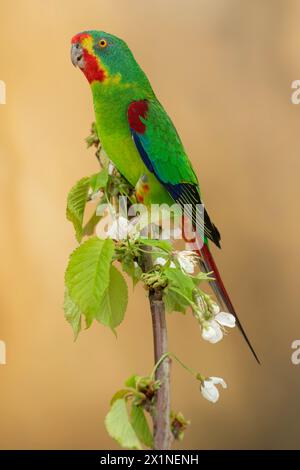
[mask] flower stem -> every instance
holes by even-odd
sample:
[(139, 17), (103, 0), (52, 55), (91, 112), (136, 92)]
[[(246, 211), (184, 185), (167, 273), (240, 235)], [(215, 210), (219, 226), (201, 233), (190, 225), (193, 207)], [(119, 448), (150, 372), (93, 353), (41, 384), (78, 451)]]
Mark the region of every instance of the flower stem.
[(199, 379), (199, 377), (202, 375), (192, 369), (181, 361), (175, 354), (170, 352), (166, 352), (159, 360), (155, 365), (151, 374), (151, 378), (153, 378), (157, 369), (164, 360), (166, 357), (172, 358), (178, 362), (184, 369), (196, 378)]
[[(160, 286), (149, 290), (149, 299), (151, 312), (154, 344), (154, 357), (156, 366), (154, 371), (155, 379), (160, 382), (160, 386), (156, 393), (156, 403), (152, 414), (154, 434), (154, 450), (170, 450), (172, 438), (170, 424), (170, 371), (171, 361), (167, 354), (168, 348), (167, 331), (165, 309), (163, 298), (163, 290)], [(150, 271), (153, 267), (151, 252), (152, 248), (145, 245), (146, 253), (143, 252), (141, 266), (144, 273)]]

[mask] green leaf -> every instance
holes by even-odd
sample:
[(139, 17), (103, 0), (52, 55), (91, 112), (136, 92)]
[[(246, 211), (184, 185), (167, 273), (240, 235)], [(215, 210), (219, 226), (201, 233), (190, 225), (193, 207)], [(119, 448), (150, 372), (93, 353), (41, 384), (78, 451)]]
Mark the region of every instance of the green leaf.
[(151, 432), (142, 406), (132, 403), (131, 412), (131, 423), (134, 430), (136, 434), (140, 441), (148, 447), (151, 448), (153, 447), (153, 437)]
[(195, 288), (195, 285), (191, 277), (183, 273), (180, 269), (168, 268), (164, 270), (164, 272), (168, 280), (170, 286), (174, 287), (178, 289), (187, 297), (191, 300), (193, 300), (193, 292)]
[(126, 403), (126, 399), (117, 399), (113, 404), (110, 410), (105, 419), (105, 424), (108, 434), (119, 443), (122, 447), (130, 449), (136, 449), (141, 450), (142, 448), (141, 444), (129, 420)]
[(80, 243), (82, 239), (82, 227), (84, 212), (87, 200), (88, 193), (90, 185), (90, 177), (84, 177), (73, 186), (68, 195), (67, 202), (67, 208), (66, 215), (68, 220), (71, 221), (74, 227), (77, 241)]
[(132, 391), (131, 391), (127, 389), (120, 389), (122, 390), (118, 390), (113, 396), (110, 403), (112, 406), (116, 400), (117, 401), (118, 399), (122, 399), (126, 397), (128, 395), (132, 394)]
[[(108, 180), (108, 169), (103, 169), (102, 171), (89, 177), (84, 177), (73, 186), (68, 195), (67, 204), (67, 219), (72, 222), (75, 230), (76, 236), (77, 241), (80, 243), (82, 239), (85, 229), (82, 228), (85, 207), (88, 197), (89, 189), (92, 189), (93, 193), (97, 192), (100, 188), (105, 188)], [(93, 218), (91, 222), (94, 222)]]
[(65, 276), (65, 282), (70, 296), (72, 300), (86, 317), (87, 326), (90, 326), (94, 318), (99, 314), (102, 300), (109, 283), (110, 273), (110, 267), (114, 251), (114, 242), (110, 239), (103, 240), (93, 237), (82, 244), (71, 254)]
[(140, 266), (136, 265), (131, 257), (127, 256), (123, 258), (121, 263), (123, 271), (127, 273), (132, 279), (133, 283), (134, 287), (140, 279), (142, 274), (142, 270)]
[(159, 248), (165, 251), (170, 252), (172, 251), (172, 246), (170, 242), (166, 240), (145, 239), (144, 239), (140, 238), (138, 240), (141, 244)]
[(166, 308), (167, 311), (171, 313), (174, 312), (178, 312), (185, 313), (188, 306), (189, 307), (190, 306), (189, 302), (186, 300), (178, 293), (168, 286), (164, 291), (164, 295), (163, 296)]
[(131, 376), (125, 381), (125, 386), (136, 389), (136, 387), (137, 381), (142, 377), (140, 376), (135, 374)]
[(190, 305), (189, 299), (193, 303), (193, 293), (195, 289), (195, 283), (192, 277), (188, 275), (183, 273), (180, 268), (166, 268), (164, 272), (167, 277), (168, 281), (168, 285), (164, 292), (164, 299), (167, 311), (169, 312), (176, 311), (183, 313), (185, 313), (186, 310)]
[(106, 187), (108, 180), (108, 169), (105, 168), (100, 172), (91, 176), (90, 179), (90, 186), (93, 192), (97, 192), (98, 190)]
[(76, 340), (80, 331), (81, 331), (81, 316), (82, 314), (80, 310), (76, 304), (74, 303), (70, 297), (67, 289), (65, 289), (64, 304), (65, 319), (71, 324), (74, 334), (74, 339)]
[(110, 271), (109, 284), (106, 289), (102, 299), (100, 308), (95, 318), (101, 323), (113, 329), (117, 326), (123, 321), (128, 301), (128, 292), (127, 285), (123, 277), (119, 271), (114, 267), (114, 266), (110, 266)]

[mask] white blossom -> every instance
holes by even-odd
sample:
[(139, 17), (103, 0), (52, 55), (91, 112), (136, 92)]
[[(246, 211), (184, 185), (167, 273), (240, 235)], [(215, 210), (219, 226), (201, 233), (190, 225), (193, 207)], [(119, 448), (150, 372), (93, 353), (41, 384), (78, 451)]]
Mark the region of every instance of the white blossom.
[(223, 333), (221, 328), (219, 324), (214, 320), (209, 320), (211, 321), (205, 322), (202, 326), (202, 338), (207, 341), (208, 341), (213, 344), (219, 342), (223, 337)]
[(132, 238), (134, 234), (134, 228), (132, 224), (125, 217), (119, 216), (118, 217), (114, 219), (107, 233), (108, 237), (109, 237), (115, 240), (122, 240), (127, 238), (128, 237)]
[(221, 312), (217, 314), (216, 314), (214, 318), (222, 326), (231, 328), (235, 327), (236, 321), (235, 317), (231, 313), (225, 312)]
[(231, 328), (235, 327), (236, 320), (234, 316), (227, 312), (220, 312), (214, 315), (212, 319), (203, 322), (201, 326), (202, 330), (202, 338), (207, 341), (213, 344), (219, 342), (223, 337), (223, 331), (225, 326)]
[(193, 251), (178, 251), (176, 255), (178, 261), (183, 272), (187, 273), (188, 274), (193, 274), (195, 270), (195, 267), (197, 263), (198, 257)]
[(228, 388), (226, 383), (222, 378), (218, 377), (210, 377), (202, 381), (200, 388), (203, 397), (209, 401), (213, 403), (217, 402), (219, 398), (219, 391), (216, 385), (221, 385), (224, 389)]

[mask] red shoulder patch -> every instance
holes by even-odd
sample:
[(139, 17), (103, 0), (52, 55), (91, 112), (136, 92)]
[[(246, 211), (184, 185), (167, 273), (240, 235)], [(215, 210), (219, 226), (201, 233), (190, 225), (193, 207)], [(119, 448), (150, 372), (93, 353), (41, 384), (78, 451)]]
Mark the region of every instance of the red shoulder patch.
[(148, 102), (145, 100), (140, 100), (142, 101), (137, 101), (130, 104), (128, 108), (128, 119), (131, 130), (132, 129), (136, 132), (140, 134), (144, 134), (146, 129), (146, 125), (142, 122), (140, 118), (146, 119), (148, 110)]

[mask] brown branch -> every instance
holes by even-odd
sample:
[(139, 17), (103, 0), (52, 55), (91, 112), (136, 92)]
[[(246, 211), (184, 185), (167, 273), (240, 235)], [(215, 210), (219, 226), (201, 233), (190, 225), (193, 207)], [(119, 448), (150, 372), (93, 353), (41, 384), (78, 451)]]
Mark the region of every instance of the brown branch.
[[(170, 422), (170, 413), (171, 409), (170, 402), (170, 372), (171, 360), (167, 356), (156, 369), (155, 378), (160, 382), (160, 386), (156, 394), (156, 400), (154, 409), (152, 413), (154, 437), (154, 450), (169, 450), (172, 442), (172, 436)], [(166, 324), (165, 307), (163, 299), (163, 292), (162, 288), (149, 289), (149, 300), (152, 319), (154, 346), (154, 358), (156, 365), (163, 355), (168, 352), (167, 328)], [(143, 255), (141, 257), (141, 267), (143, 272), (146, 273), (152, 269), (153, 265), (151, 253), (152, 250), (150, 246), (145, 246)], [(91, 132), (92, 144), (97, 147), (96, 156), (101, 168), (103, 168), (103, 163), (101, 160), (101, 153), (102, 147), (97, 135), (96, 126), (93, 123)]]
[[(156, 403), (152, 414), (154, 434), (154, 450), (170, 450), (172, 438), (170, 424), (170, 371), (171, 361), (167, 356), (159, 366), (156, 371), (155, 379), (160, 382), (160, 387), (156, 393)], [(163, 292), (162, 288), (158, 287), (149, 289), (149, 299), (152, 319), (154, 346), (154, 358), (156, 364), (164, 354), (168, 352), (168, 345), (165, 307), (163, 299)], [(147, 252), (143, 254), (142, 261), (142, 268), (143, 272), (147, 272), (153, 267), (151, 253), (151, 247), (145, 247)]]

